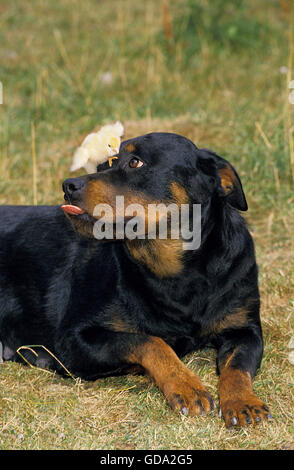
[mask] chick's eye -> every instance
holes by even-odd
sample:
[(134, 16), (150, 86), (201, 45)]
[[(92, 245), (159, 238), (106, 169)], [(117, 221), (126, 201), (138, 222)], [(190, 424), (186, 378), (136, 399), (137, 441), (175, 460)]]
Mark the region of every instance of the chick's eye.
[(137, 158), (132, 158), (129, 163), (129, 166), (132, 168), (137, 168), (143, 166), (143, 162)]
[(107, 144), (109, 145), (107, 146), (111, 148), (111, 144)]

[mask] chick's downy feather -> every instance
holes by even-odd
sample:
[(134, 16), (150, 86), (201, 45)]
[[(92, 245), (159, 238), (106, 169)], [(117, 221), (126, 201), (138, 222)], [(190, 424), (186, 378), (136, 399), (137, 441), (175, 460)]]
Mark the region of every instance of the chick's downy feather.
[(72, 172), (83, 167), (89, 173), (96, 173), (97, 165), (106, 161), (110, 157), (118, 153), (120, 144), (121, 137), (124, 132), (124, 127), (118, 120), (116, 123), (103, 126), (98, 132), (91, 133), (85, 138), (80, 147), (78, 147), (74, 154), (72, 164), (70, 170)]

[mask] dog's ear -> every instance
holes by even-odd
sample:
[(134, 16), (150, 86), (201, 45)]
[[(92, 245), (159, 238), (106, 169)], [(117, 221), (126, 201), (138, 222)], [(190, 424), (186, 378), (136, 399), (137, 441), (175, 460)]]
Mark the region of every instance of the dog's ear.
[(226, 198), (228, 203), (235, 208), (242, 211), (247, 211), (248, 207), (247, 203), (241, 182), (240, 178), (232, 165), (226, 160), (216, 154), (215, 153), (205, 149), (202, 149), (209, 154), (209, 156), (213, 157), (216, 165), (217, 173), (219, 178), (218, 191), (220, 196)]
[(247, 203), (241, 182), (240, 178), (235, 170), (232, 165), (227, 162), (217, 166), (217, 170), (220, 180), (220, 184), (219, 193), (221, 197), (226, 197), (229, 204), (239, 210), (243, 211), (247, 211), (248, 207)]

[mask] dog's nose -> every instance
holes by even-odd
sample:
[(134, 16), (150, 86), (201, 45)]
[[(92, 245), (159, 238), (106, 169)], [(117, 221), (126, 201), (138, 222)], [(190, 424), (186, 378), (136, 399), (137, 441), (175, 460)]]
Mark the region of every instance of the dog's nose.
[(81, 193), (85, 186), (85, 180), (82, 178), (69, 178), (64, 181), (62, 185), (64, 193), (65, 193), (65, 199), (71, 201), (72, 203), (75, 199), (76, 200), (80, 199)]

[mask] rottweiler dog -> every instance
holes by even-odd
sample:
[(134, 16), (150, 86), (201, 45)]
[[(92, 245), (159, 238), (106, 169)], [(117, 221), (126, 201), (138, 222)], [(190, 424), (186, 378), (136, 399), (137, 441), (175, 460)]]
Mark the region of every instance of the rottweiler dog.
[[(65, 180), (63, 184), (65, 203), (61, 206), (3, 206), (0, 210), (0, 339), (2, 343), (4, 360), (27, 361), (40, 367), (48, 367), (63, 373), (64, 369), (45, 349), (35, 347), (36, 356), (29, 350), (23, 350), (20, 356), (17, 349), (25, 345), (43, 345), (74, 375), (90, 381), (105, 376), (143, 371), (152, 377), (165, 396), (171, 408), (187, 415), (203, 414), (215, 410), (214, 400), (198, 377), (183, 364), (180, 357), (198, 349), (211, 347), (217, 350), (220, 410), (226, 426), (241, 426), (271, 419), (269, 409), (252, 391), (252, 381), (261, 361), (263, 349), (257, 269), (253, 240), (239, 211), (247, 211), (247, 205), (240, 178), (231, 164), (212, 151), (198, 148), (185, 137), (170, 133), (152, 133), (122, 142), (118, 155), (98, 167), (96, 173)], [(201, 205), (201, 244), (195, 249), (185, 249), (182, 238), (173, 238), (169, 229), (166, 237), (117, 237), (114, 229), (113, 239), (99, 240), (94, 235), (94, 228), (100, 219), (94, 212), (98, 204), (108, 205), (115, 213), (117, 196), (123, 196), (126, 205), (139, 204), (145, 209), (150, 204), (175, 204), (179, 207)], [(124, 225), (130, 217), (122, 217)], [(155, 217), (155, 226), (161, 220)]]

